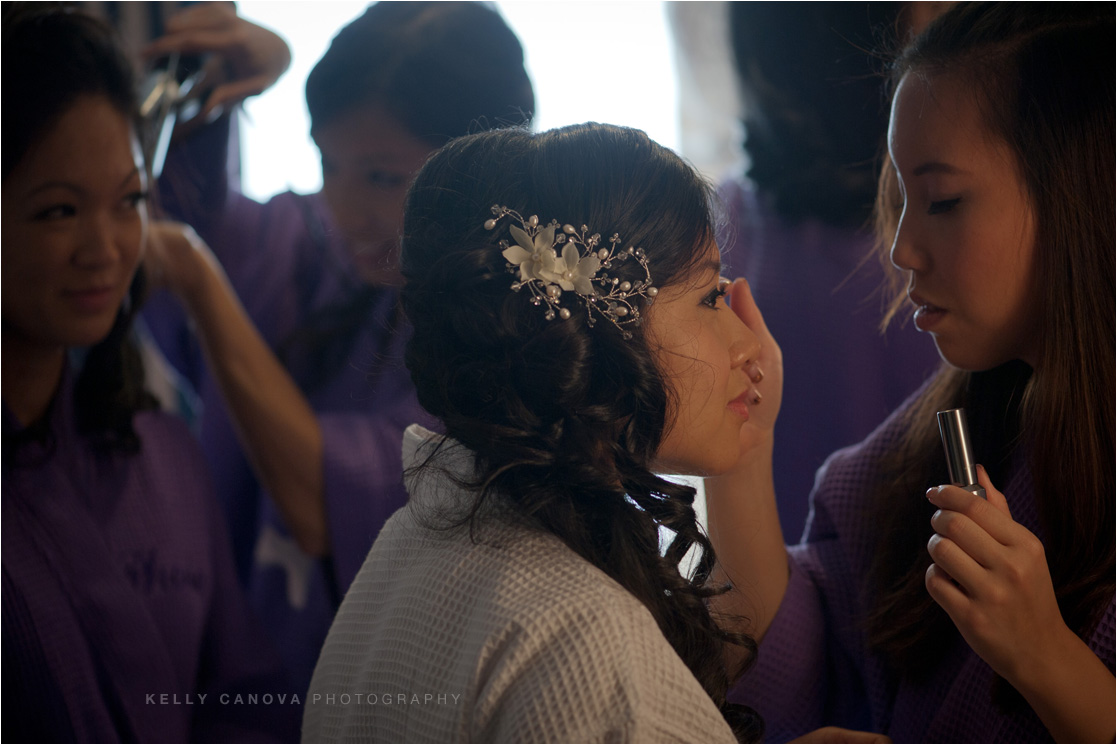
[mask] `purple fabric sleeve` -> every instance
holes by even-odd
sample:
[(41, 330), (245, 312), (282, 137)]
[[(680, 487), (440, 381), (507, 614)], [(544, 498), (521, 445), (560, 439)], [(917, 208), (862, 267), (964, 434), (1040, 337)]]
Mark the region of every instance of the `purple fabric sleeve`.
[[(760, 649), (757, 662), (735, 692), (735, 699), (754, 707), (766, 720), (768, 734), (793, 737), (820, 727), (822, 719), (821, 701), (825, 698), (825, 676), (819, 672), (826, 667), (825, 626), (820, 596), (805, 572), (793, 558), (790, 562), (790, 577), (786, 594)], [(793, 727), (775, 723), (773, 712), (781, 707), (787, 712), (779, 717), (795, 722)]]
[[(734, 688), (730, 698), (756, 707), (766, 719), (769, 742), (784, 742), (822, 725), (835, 725), (887, 733), (895, 744), (1012, 744), (1051, 742), (1050, 736), (1030, 707), (1005, 711), (993, 700), (994, 671), (957, 635), (923, 679), (917, 680), (891, 672), (886, 660), (869, 648), (862, 620), (867, 614), (864, 582), (879, 534), (864, 512), (866, 498), (883, 455), (900, 438), (904, 405), (861, 444), (836, 452), (819, 471), (803, 542), (789, 549), (793, 567), (787, 593), (760, 648), (758, 664)], [(1019, 449), (1000, 484), (1015, 521), (1040, 536), (1038, 509), (1026, 448)], [(1114, 667), (1113, 602), (1086, 642), (1111, 671)]]
[[(192, 170), (189, 161), (168, 161), (178, 218), (194, 224), (220, 261), (249, 317), (300, 388), (315, 414), (323, 436), (324, 497), (332, 556), (321, 561), (301, 554), (272, 501), (255, 476), (244, 453), (218, 387), (200, 357), (198, 346), (180, 313), (155, 306), (157, 317), (147, 321), (174, 364), (189, 370), (203, 405), (199, 434), (234, 543), (234, 553), (240, 579), (248, 588), (250, 601), (283, 654), (297, 690), (305, 691), (319, 650), (338, 605), (386, 518), (406, 501), (401, 478), (401, 432), (412, 423), (434, 424), (419, 406), (402, 358), (408, 331), (398, 307), (398, 292), (391, 288), (369, 288), (357, 281), (350, 257), (320, 195), (279, 194), (262, 205), (231, 189), (214, 168)], [(316, 338), (346, 338), (335, 358), (325, 357), (317, 347), (297, 345), (309, 329)], [(361, 309), (344, 316), (358, 321), (345, 335), (338, 310), (362, 301)], [(190, 180), (216, 180), (220, 200)], [(317, 374), (316, 362), (329, 358), (326, 374)]]

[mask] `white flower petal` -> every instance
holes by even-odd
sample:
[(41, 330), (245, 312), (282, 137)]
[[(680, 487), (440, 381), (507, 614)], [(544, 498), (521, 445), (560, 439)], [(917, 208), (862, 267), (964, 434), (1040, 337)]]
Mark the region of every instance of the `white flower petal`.
[(600, 269), (602, 263), (594, 254), (580, 260), (575, 273), (588, 279), (592, 279)]
[(520, 265), (525, 261), (531, 258), (532, 254), (519, 245), (512, 245), (502, 252), (503, 257), (511, 263), (516, 265)]
[(594, 288), (589, 278), (578, 274), (573, 277), (572, 284), (575, 291), (580, 294), (586, 296), (591, 296), (595, 294)]
[(517, 244), (526, 250), (531, 252), (535, 252), (536, 248), (530, 236), (522, 229), (514, 225), (510, 225), (510, 232)]
[(559, 268), (556, 266), (557, 256), (554, 250), (549, 248), (544, 250), (539, 251), (536, 258), (542, 269), (548, 272), (556, 272)]
[(578, 248), (569, 241), (563, 248), (562, 253), (562, 258), (565, 265), (565, 269), (574, 272), (577, 268), (581, 257)]
[(556, 226), (553, 224), (538, 231), (534, 240), (534, 245), (537, 250), (553, 249), (554, 243), (554, 237)]

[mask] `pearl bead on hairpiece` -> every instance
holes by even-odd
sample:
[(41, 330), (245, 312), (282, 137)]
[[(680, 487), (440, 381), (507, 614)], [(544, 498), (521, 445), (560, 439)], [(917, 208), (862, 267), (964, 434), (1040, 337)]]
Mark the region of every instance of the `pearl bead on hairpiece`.
[[(510, 271), (520, 276), (511, 286), (515, 292), (527, 287), (532, 295), (531, 304), (546, 306), (544, 317), (548, 320), (569, 318), (572, 312), (560, 302), (565, 292), (577, 295), (585, 305), (588, 325), (594, 326), (596, 312), (619, 328), (626, 339), (632, 336), (623, 326), (641, 324), (640, 309), (633, 301), (639, 297), (650, 303), (659, 292), (652, 282), (645, 253), (638, 247), (621, 248), (621, 238), (616, 233), (608, 240), (608, 246), (601, 246), (601, 236), (596, 233), (586, 236), (590, 229), (584, 225), (579, 230), (569, 224), (560, 225), (555, 219), (542, 228), (536, 214), (524, 219), (517, 211), (495, 204), (491, 209), (494, 217), (484, 223), (485, 230), (493, 230), (503, 218), (510, 217), (521, 225), (508, 224), (514, 244), (502, 239), (499, 244)], [(632, 259), (641, 266), (646, 278), (630, 282), (609, 274), (615, 267)]]

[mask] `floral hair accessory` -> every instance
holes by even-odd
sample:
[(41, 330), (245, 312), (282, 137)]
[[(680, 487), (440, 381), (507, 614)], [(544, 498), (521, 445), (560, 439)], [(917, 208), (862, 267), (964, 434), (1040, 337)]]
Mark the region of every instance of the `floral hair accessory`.
[[(484, 223), (485, 230), (493, 230), (503, 218), (510, 217), (520, 225), (508, 225), (514, 244), (502, 239), (499, 244), (510, 271), (520, 276), (511, 286), (515, 292), (528, 287), (534, 305), (547, 305), (544, 317), (548, 320), (570, 318), (571, 310), (560, 303), (564, 293), (575, 293), (585, 305), (588, 325), (594, 326), (596, 313), (607, 319), (621, 330), (625, 339), (632, 336), (623, 326), (641, 324), (640, 309), (634, 302), (639, 297), (650, 303), (659, 292), (652, 282), (645, 253), (640, 247), (621, 248), (621, 238), (615, 233), (608, 241), (608, 246), (601, 246), (600, 234), (587, 235), (589, 228), (583, 224), (580, 230), (569, 224), (561, 225), (555, 220), (541, 227), (538, 217), (533, 215), (525, 220), (519, 213), (505, 206), (495, 205), (490, 209), (494, 217)], [(644, 279), (631, 282), (609, 274), (630, 259), (643, 268)]]

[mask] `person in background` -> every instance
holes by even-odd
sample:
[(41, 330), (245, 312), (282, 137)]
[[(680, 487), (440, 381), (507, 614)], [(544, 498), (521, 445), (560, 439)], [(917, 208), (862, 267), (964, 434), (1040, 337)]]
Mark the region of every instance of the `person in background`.
[[(707, 183), (684, 161), (637, 130), (587, 123), (536, 134), (520, 130), (486, 132), (452, 141), (426, 162), (408, 196), (402, 245), (403, 305), (415, 328), (405, 356), (422, 404), (444, 425), (446, 437), (417, 426), (407, 428), (404, 450), (410, 500), (384, 527), (340, 609), (313, 677), (304, 722), (304, 743), (388, 741), (427, 742), (758, 742), (764, 725), (752, 710), (725, 702), (729, 685), (751, 661), (755, 645), (729, 613), (713, 614), (706, 601), (728, 591), (710, 580), (716, 560), (694, 514), (694, 490), (655, 473), (716, 474), (733, 466), (750, 443), (768, 438), (779, 406), (780, 354), (744, 284), (722, 279)], [(805, 736), (801, 743), (887, 742), (883, 736), (828, 729)], [(349, 689), (380, 694), (372, 704), (336, 704)], [(382, 704), (384, 693), (429, 696), (430, 704)], [(674, 536), (666, 552), (659, 549), (663, 528)], [(695, 557), (693, 572), (683, 566), (688, 553)]]
[[(772, 490), (753, 474), (764, 470), (755, 457), (722, 479), (708, 480), (711, 538), (735, 584), (753, 590), (757, 609), (751, 631), (761, 638), (758, 664), (732, 696), (758, 708), (777, 742), (826, 722), (886, 732), (897, 742), (947, 743), (1112, 742), (1114, 735), (1114, 339), (1114, 152), (1113, 5), (1061, 3), (961, 3), (934, 21), (894, 62), (888, 165), (878, 208), (882, 245), (899, 271), (895, 310), (914, 310), (914, 323), (931, 337), (946, 365), (862, 443), (834, 454), (821, 469), (812, 499), (813, 518), (801, 543), (787, 550), (780, 542)], [(949, 483), (935, 412), (961, 407), (966, 411), (984, 498)], [(750, 525), (752, 541), (741, 541), (718, 525)]]
[[(164, 208), (197, 231), (168, 225), (153, 244), (158, 274), (182, 306), (165, 301), (145, 317), (169, 359), (196, 385), (204, 405), (199, 434), (228, 514), (240, 566), (253, 603), (283, 653), (299, 690), (305, 689), (332, 618), (382, 524), (405, 500), (399, 451), (405, 426), (426, 420), (401, 360), (409, 330), (398, 306), (397, 244), (407, 183), (429, 154), (448, 140), (482, 127), (524, 122), (534, 108), (519, 42), (499, 14), (483, 3), (376, 3), (338, 33), (308, 78), (306, 92), (313, 137), (322, 155), (324, 189), (313, 195), (281, 194), (262, 205), (227, 187), (224, 164), (191, 160), (191, 146), (203, 146), (212, 132), (198, 132), (169, 155), (165, 171)], [(155, 42), (148, 53), (216, 51), (239, 62), (226, 86), (284, 68), (286, 49), (275, 49), (275, 37), (238, 17), (225, 3), (195, 6), (172, 22), (168, 36)]]
[(746, 176), (725, 181), (718, 190), (728, 215), (720, 239), (726, 265), (749, 279), (760, 306), (766, 309), (774, 335), (780, 339), (785, 359), (787, 399), (776, 427), (775, 480), (783, 534), (795, 539), (803, 532), (815, 471), (831, 452), (861, 440), (932, 373), (938, 361), (932, 346), (909, 325), (881, 331), (883, 270), (870, 256), (874, 245), (870, 219), (888, 115), (883, 85), (870, 51), (880, 36), (903, 24), (904, 3), (748, 3), (730, 3), (731, 33), (744, 114), (745, 149), (750, 165)]
[[(265, 640), (237, 582), (227, 534), (202, 453), (182, 421), (160, 412), (142, 386), (143, 370), (129, 332), (144, 292), (144, 273), (139, 267), (146, 237), (148, 185), (135, 128), (137, 105), (130, 67), (106, 26), (85, 16), (40, 5), (12, 3), (4, 6), (3, 36), (2, 343), (3, 347), (2, 606), (4, 733), (16, 741), (57, 742), (143, 741), (290, 741), (301, 709), (290, 697), (278, 656)], [(284, 705), (221, 705), (222, 694), (285, 695)]]

